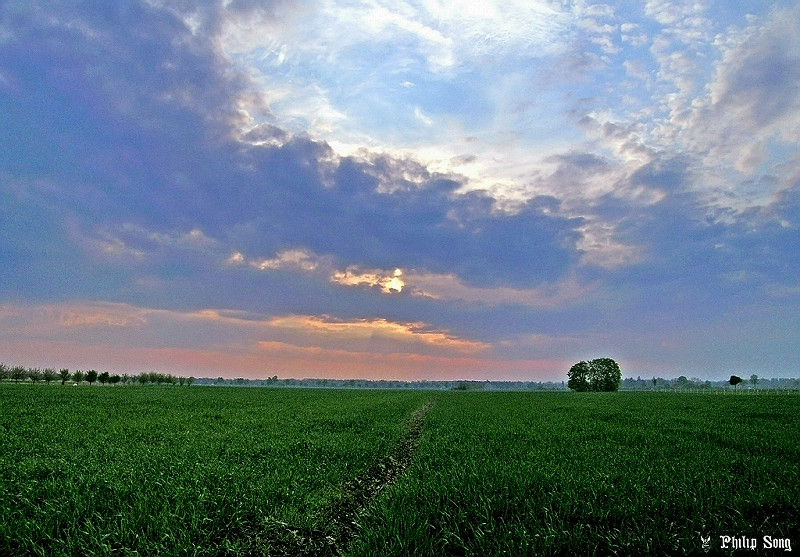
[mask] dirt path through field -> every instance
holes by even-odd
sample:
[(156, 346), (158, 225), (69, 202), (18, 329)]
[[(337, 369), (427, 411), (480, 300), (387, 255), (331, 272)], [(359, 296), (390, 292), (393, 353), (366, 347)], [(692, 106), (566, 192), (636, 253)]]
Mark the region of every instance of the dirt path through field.
[(331, 502), (320, 521), (320, 528), (307, 532), (302, 532), (284, 523), (276, 522), (270, 523), (266, 531), (260, 533), (252, 551), (247, 555), (290, 556), (336, 556), (344, 553), (350, 541), (358, 531), (357, 518), (371, 500), (400, 476), (411, 462), (422, 434), (425, 416), (432, 406), (434, 401), (430, 401), (411, 414), (402, 438), (389, 454), (376, 462), (363, 474), (343, 484), (340, 496)]

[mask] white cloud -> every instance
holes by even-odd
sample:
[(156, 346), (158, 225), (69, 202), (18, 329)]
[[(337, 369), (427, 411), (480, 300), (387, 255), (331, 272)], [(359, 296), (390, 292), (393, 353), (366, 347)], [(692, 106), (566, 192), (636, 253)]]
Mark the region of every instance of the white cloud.
[(747, 177), (753, 177), (758, 172), (774, 173), (783, 160), (771, 156), (794, 147), (800, 142), (800, 32), (800, 7), (787, 10), (777, 10), (765, 19), (750, 18), (750, 24), (741, 29), (732, 28), (726, 34), (718, 36), (714, 44), (719, 53), (713, 75), (702, 95), (689, 99), (678, 99), (665, 137), (702, 163), (703, 184), (728, 193), (726, 202), (739, 209), (755, 204), (763, 205), (769, 202), (779, 186), (744, 195), (739, 185), (745, 178), (733, 174), (733, 168)]
[(248, 259), (241, 251), (235, 251), (225, 260), (226, 264), (234, 266), (242, 265), (246, 264), (252, 268), (262, 271), (277, 270), (284, 270), (307, 273), (315, 271), (321, 266), (327, 266), (327, 261), (323, 258), (310, 251), (298, 248), (281, 251), (271, 258), (262, 258)]
[(599, 267), (606, 269), (613, 269), (641, 262), (645, 257), (645, 250), (641, 246), (627, 245), (616, 240), (615, 227), (607, 223), (592, 221), (580, 230), (582, 236), (577, 245), (578, 249), (582, 251), (581, 264)]
[(368, 270), (362, 269), (357, 266), (352, 266), (342, 271), (338, 270), (333, 272), (330, 277), (330, 281), (334, 283), (346, 286), (356, 286), (379, 287), (383, 293), (402, 292), (405, 285), (405, 281), (402, 269), (396, 269), (392, 271), (378, 270)]

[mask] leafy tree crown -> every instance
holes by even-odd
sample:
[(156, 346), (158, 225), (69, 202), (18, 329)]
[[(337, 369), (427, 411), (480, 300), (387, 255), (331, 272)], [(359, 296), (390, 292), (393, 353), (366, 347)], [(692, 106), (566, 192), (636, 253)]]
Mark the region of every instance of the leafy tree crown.
[(595, 392), (602, 391), (608, 392), (618, 390), (621, 380), (621, 371), (617, 362), (610, 358), (597, 358), (588, 362), (582, 361), (574, 364), (568, 373), (568, 387), (578, 392), (595, 391)]

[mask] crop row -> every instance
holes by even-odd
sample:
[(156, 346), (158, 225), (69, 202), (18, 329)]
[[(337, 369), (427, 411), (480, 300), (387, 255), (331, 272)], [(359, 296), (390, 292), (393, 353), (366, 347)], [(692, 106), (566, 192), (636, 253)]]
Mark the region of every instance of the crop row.
[(320, 513), (346, 479), (359, 475), (396, 444), (412, 411), (422, 404), (423, 393), (393, 393), (219, 388), (211, 389), (47, 389), (0, 384), (0, 517), (0, 555), (87, 555), (91, 554), (210, 555), (249, 553), (270, 524), (288, 524), (307, 531), (319, 525)]
[(402, 482), (397, 482), (363, 520), (361, 535), (352, 549), (352, 556), (524, 555), (701, 554), (701, 537), (714, 541), (710, 548), (720, 550), (720, 535), (791, 539), (797, 546), (800, 529), (800, 397), (780, 395), (757, 397), (717, 397), (647, 393), (586, 394), (566, 393), (441, 393), (427, 418), (426, 429), (414, 464)]
[[(63, 555), (104, 554), (211, 555), (282, 554), (325, 529), (332, 502), (343, 501), (360, 479), (370, 482), (392, 477), (392, 485), (369, 485), (378, 498), (363, 498), (365, 507), (339, 514), (356, 522), (346, 554), (350, 556), (696, 554), (702, 540), (727, 535), (792, 539), (800, 530), (800, 396), (714, 397), (694, 394), (630, 393), (611, 394), (198, 388), (186, 389), (71, 389), (0, 385), (0, 554)], [(405, 438), (408, 418), (431, 401), (435, 402), (419, 423), (401, 474), (385, 470)]]

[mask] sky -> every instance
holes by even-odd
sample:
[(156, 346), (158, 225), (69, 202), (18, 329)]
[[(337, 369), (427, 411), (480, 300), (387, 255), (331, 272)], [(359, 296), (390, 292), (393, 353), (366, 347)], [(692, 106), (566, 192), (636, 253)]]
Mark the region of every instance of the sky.
[(131, 372), (158, 371), (186, 376), (561, 381), (576, 361), (602, 357), (617, 359), (625, 377), (798, 377), (800, 371), (800, 7), (795, 1), (718, 1), (376, 0), (6, 0), (0, 3), (0, 363)]

